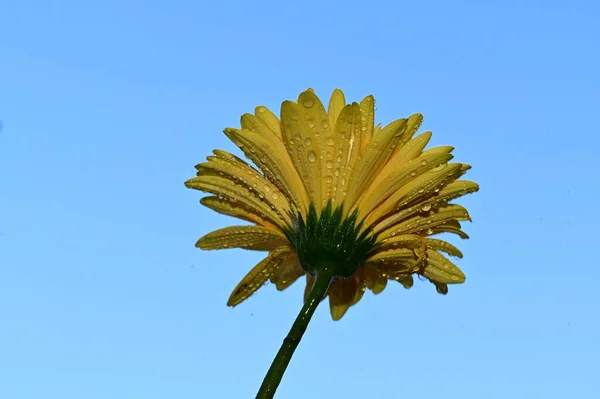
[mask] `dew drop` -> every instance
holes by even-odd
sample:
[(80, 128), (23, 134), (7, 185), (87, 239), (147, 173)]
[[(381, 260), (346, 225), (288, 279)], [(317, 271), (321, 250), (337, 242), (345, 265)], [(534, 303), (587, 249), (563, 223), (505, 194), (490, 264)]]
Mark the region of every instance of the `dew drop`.
[(323, 120), (321, 124), (322, 126), (322, 128), (327, 129), (329, 126), (328, 122), (325, 120)]
[(424, 191), (424, 189), (421, 189), (417, 191), (419, 192), (417, 193), (422, 194)]
[(269, 186), (265, 185), (264, 188), (265, 192), (270, 192), (271, 190), (271, 188)]
[(416, 171), (412, 171), (410, 174), (411, 177), (415, 177), (417, 175)]
[(317, 157), (314, 151), (310, 151), (308, 154), (308, 160), (311, 164), (312, 163), (316, 162), (317, 158)]
[(459, 278), (457, 276), (453, 275), (451, 276), (451, 280), (455, 281), (459, 281)]
[(258, 106), (260, 107), (257, 107), (258, 112), (260, 113), (264, 113), (266, 112), (266, 108), (262, 106)]
[(336, 168), (334, 172), (335, 176), (339, 176), (340, 172), (339, 168)]
[(427, 165), (427, 161), (425, 160), (421, 160), (421, 162), (420, 162), (422, 166), (426, 166)]
[(304, 107), (309, 108), (310, 108), (314, 105), (314, 101), (311, 99), (306, 99), (303, 103)]
[(328, 137), (326, 140), (326, 144), (329, 146), (333, 146), (335, 143), (333, 138), (332, 137)]
[(306, 138), (304, 142), (305, 146), (307, 146), (307, 147), (311, 145), (312, 143), (311, 139), (310, 138)]
[(272, 196), (273, 199), (276, 200), (280, 198), (278, 197), (280, 197), (278, 193), (273, 193)]
[(290, 140), (290, 145), (292, 145), (292, 147), (295, 143), (295, 141), (294, 140)]
[(332, 169), (333, 167), (333, 162), (331, 161), (327, 161), (326, 164), (327, 168)]
[(313, 119), (308, 119), (307, 122), (310, 128), (314, 128), (315, 127), (315, 123)]
[(431, 204), (426, 204), (421, 207), (422, 212), (423, 211), (426, 212), (430, 210), (431, 210)]

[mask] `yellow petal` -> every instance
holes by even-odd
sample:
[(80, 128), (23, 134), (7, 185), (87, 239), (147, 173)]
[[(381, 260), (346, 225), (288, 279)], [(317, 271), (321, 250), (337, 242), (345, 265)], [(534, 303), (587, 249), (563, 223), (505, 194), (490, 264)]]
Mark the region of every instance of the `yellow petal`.
[(267, 139), (258, 133), (254, 133), (248, 130), (243, 130), (227, 128), (224, 132), (244, 153), (251, 160), (261, 169), (267, 178), (284, 192), (297, 208), (302, 209), (307, 209), (309, 201), (304, 185), (293, 164), (288, 154), (284, 144), (273, 133), (271, 138)]
[(319, 158), (320, 150), (320, 146), (309, 127), (302, 107), (296, 103), (291, 101), (286, 101), (282, 104), (281, 111), (281, 115), (283, 134), (283, 139), (293, 163), (297, 170), (307, 191), (311, 202), (315, 204), (321, 204), (322, 195), (320, 179), (321, 173), (321, 163)]
[(329, 123), (331, 130), (336, 126), (336, 122), (338, 117), (342, 110), (346, 105), (345, 97), (343, 93), (340, 89), (335, 89), (331, 95), (328, 110)]
[(250, 296), (260, 288), (280, 266), (286, 258), (293, 250), (289, 247), (281, 247), (272, 252), (249, 272), (237, 286), (233, 291), (227, 303), (228, 306), (236, 306)]
[(423, 271), (423, 275), (429, 279), (438, 283), (453, 284), (461, 283), (465, 281), (465, 275), (458, 267), (445, 257), (434, 250), (427, 250), (427, 264)]
[(301, 267), (297, 255), (294, 253), (289, 255), (279, 268), (279, 270), (271, 276), (270, 281), (276, 285), (277, 290), (281, 291), (287, 288), (293, 284), (296, 280), (305, 274), (305, 272)]
[(403, 132), (406, 126), (406, 119), (399, 119), (389, 124), (379, 133), (377, 137), (370, 141), (365, 148), (360, 154), (353, 168), (348, 181), (348, 192), (345, 200), (349, 208), (353, 207), (356, 201), (363, 193), (364, 189), (370, 185), (373, 178), (378, 174), (390, 157), (392, 152), (403, 136)]
[(286, 236), (279, 231), (260, 226), (231, 226), (208, 233), (197, 241), (196, 247), (206, 250), (210, 250), (232, 248), (240, 248), (258, 250), (272, 250), (289, 244)]
[(417, 131), (423, 121), (423, 114), (417, 113), (410, 116), (407, 121), (406, 128), (403, 134), (403, 137), (395, 148), (393, 152), (392, 157), (397, 153), (401, 151), (402, 149), (409, 141)]
[(390, 175), (400, 169), (406, 163), (418, 157), (431, 138), (432, 132), (425, 132), (411, 140), (392, 156), (380, 173), (373, 179), (373, 181), (367, 190), (365, 190), (365, 196), (371, 195), (375, 188), (380, 186), (383, 180), (389, 178)]
[(188, 188), (196, 189), (216, 195), (234, 201), (238, 201), (248, 208), (273, 224), (282, 228), (287, 224), (282, 215), (277, 213), (272, 209), (256, 195), (247, 188), (242, 185), (236, 184), (228, 178), (218, 176), (206, 175), (202, 175), (189, 180), (185, 183)]
[[(228, 157), (226, 152), (222, 151), (216, 152), (217, 156), (211, 156), (207, 157), (208, 161), (195, 166), (198, 170), (198, 175), (208, 174), (226, 177), (235, 182), (234, 183), (245, 187), (261, 200), (261, 202), (265, 202), (271, 209), (281, 216), (288, 224), (291, 223), (289, 216), (291, 210), (289, 201), (276, 185), (267, 179), (259, 172), (248, 164), (239, 162), (237, 158), (233, 157)], [(210, 173), (204, 171), (209, 169)]]
[(417, 260), (415, 253), (412, 249), (402, 248), (395, 248), (393, 249), (385, 250), (377, 252), (369, 257), (365, 263), (365, 265), (374, 265), (380, 268), (380, 271), (382, 271), (381, 267), (385, 266), (397, 268), (399, 270), (410, 270)]
[(449, 255), (457, 257), (462, 259), (463, 255), (462, 252), (457, 248), (451, 244), (445, 241), (437, 239), (426, 238), (425, 241), (427, 248), (447, 253)]
[(417, 235), (411, 234), (407, 234), (405, 235), (400, 235), (391, 237), (386, 239), (382, 241), (378, 249), (383, 251), (394, 248), (410, 248), (408, 249), (420, 248), (424, 243), (423, 238)]
[(333, 280), (328, 291), (331, 316), (333, 320), (340, 320), (353, 303), (353, 301), (357, 295), (357, 291), (361, 290), (355, 275), (342, 280)]
[(417, 179), (419, 184), (424, 180), (430, 180), (427, 178), (421, 178), (422, 175), (431, 170), (437, 165), (445, 163), (452, 158), (450, 152), (453, 147), (439, 147), (434, 150), (422, 154), (418, 157), (407, 162), (383, 178), (381, 180), (377, 186), (371, 186), (365, 193), (359, 204), (360, 215), (364, 217), (368, 215), (366, 224), (372, 224), (393, 210), (408, 192), (406, 186), (411, 189), (415, 186), (408, 184)]
[(361, 269), (363, 270), (366, 286), (376, 295), (382, 292), (385, 288), (387, 284), (387, 280), (378, 270), (377, 266), (373, 264), (364, 264)]
[[(450, 164), (446, 170), (439, 172), (432, 172), (421, 176), (419, 181), (411, 182), (406, 186), (402, 188), (402, 195), (407, 190), (412, 191), (402, 197), (402, 201), (396, 209), (389, 212), (382, 221), (377, 224), (374, 231), (380, 231), (420, 212), (427, 211), (433, 207), (438, 207), (447, 203), (451, 200), (478, 190), (478, 184), (467, 181), (451, 181), (457, 173), (461, 173), (461, 164)], [(367, 223), (372, 223), (381, 212), (379, 208), (367, 218)], [(439, 187), (443, 187), (437, 194), (436, 191)]]
[[(458, 235), (462, 239), (467, 239), (470, 237), (466, 233), (461, 230), (461, 226), (459, 222), (455, 220), (452, 220), (431, 229), (431, 234), (427, 234), (430, 235), (445, 233), (452, 233)], [(429, 231), (426, 232), (429, 233)]]
[(262, 106), (255, 107), (255, 114), (258, 119), (267, 127), (280, 139), (282, 139), (281, 124), (277, 116), (266, 107)]
[[(379, 239), (382, 240), (395, 235), (408, 234), (416, 234), (422, 232), (428, 233), (429, 230), (454, 220), (458, 221), (463, 220), (471, 220), (467, 210), (463, 206), (452, 204), (433, 208), (429, 211), (409, 218), (396, 225), (390, 227), (384, 230), (379, 233)], [(379, 226), (375, 227), (377, 231)]]
[(363, 99), (360, 103), (361, 116), (362, 124), (361, 131), (360, 152), (364, 149), (373, 136), (374, 130), (375, 99), (371, 94)]
[[(440, 190), (439, 194), (436, 198), (436, 205), (443, 202), (448, 202), (452, 200), (468, 194), (473, 193), (479, 190), (479, 185), (474, 182), (466, 180), (457, 180), (450, 183)], [(461, 172), (464, 167), (462, 163), (461, 168)]]
[(413, 286), (414, 282), (413, 278), (411, 274), (401, 273), (395, 273), (387, 276), (391, 280), (392, 280), (396, 281), (403, 285), (404, 288), (407, 289), (411, 288)]
[[(343, 203), (347, 192), (348, 180), (359, 153), (361, 134), (361, 113), (359, 105), (355, 102), (344, 107), (337, 118), (335, 129), (335, 147), (337, 152), (334, 160), (333, 193), (334, 204), (338, 205)], [(346, 213), (350, 210), (345, 207)]]
[[(329, 127), (329, 121), (327, 113), (319, 98), (311, 91), (305, 91), (299, 96), (298, 103), (303, 110), (310, 133), (309, 137), (312, 142), (312, 147), (316, 155), (316, 161), (312, 164), (315, 171), (320, 169), (320, 174), (316, 184), (316, 189), (320, 192), (321, 206), (324, 207), (331, 197), (333, 172), (334, 146), (335, 143), (333, 130)], [(308, 154), (308, 161), (311, 162), (310, 151)], [(319, 201), (315, 204), (319, 205)]]
[(219, 213), (255, 223), (262, 226), (277, 229), (276, 225), (263, 218), (255, 211), (249, 207), (237, 201), (233, 202), (230, 199), (220, 198), (216, 196), (208, 196), (200, 200), (201, 204)]

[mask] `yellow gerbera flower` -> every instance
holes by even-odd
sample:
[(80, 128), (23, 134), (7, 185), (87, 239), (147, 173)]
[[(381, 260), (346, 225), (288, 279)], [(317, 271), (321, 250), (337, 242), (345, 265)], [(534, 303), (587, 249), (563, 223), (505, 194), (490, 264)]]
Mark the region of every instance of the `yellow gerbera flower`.
[[(479, 189), (476, 183), (459, 179), (471, 166), (460, 163), (451, 163), (453, 146), (442, 146), (424, 150), (431, 137), (431, 131), (415, 135), (423, 119), (421, 113), (394, 121), (382, 128), (374, 123), (374, 97), (368, 96), (358, 103), (347, 104), (343, 93), (338, 88), (332, 93), (327, 110), (311, 89), (301, 93), (297, 101), (284, 101), (281, 107), (281, 120), (264, 106), (257, 107), (254, 113), (241, 116), (241, 129), (227, 128), (224, 132), (258, 168), (225, 151), (217, 150), (197, 167), (197, 176), (187, 181), (185, 186), (212, 194), (202, 199), (202, 204), (218, 212), (249, 221), (255, 225), (229, 227), (212, 232), (201, 238), (196, 245), (207, 250), (235, 247), (269, 252), (268, 256), (252, 269), (236, 287), (228, 301), (228, 306), (235, 306), (249, 297), (269, 280), (281, 291), (304, 275), (306, 279), (305, 302), (312, 291), (322, 291), (316, 303), (328, 296), (333, 320), (339, 320), (351, 306), (359, 302), (367, 288), (377, 295), (384, 289), (388, 280), (399, 281), (406, 289), (413, 285), (413, 274), (420, 275), (433, 283), (439, 293), (447, 294), (447, 285), (465, 282), (463, 272), (443, 254), (462, 257), (461, 252), (448, 242), (428, 237), (445, 232), (456, 233), (462, 238), (469, 238), (461, 229), (461, 221), (470, 220), (467, 210), (449, 201)], [(327, 275), (327, 281), (318, 289), (313, 286), (320, 273)]]

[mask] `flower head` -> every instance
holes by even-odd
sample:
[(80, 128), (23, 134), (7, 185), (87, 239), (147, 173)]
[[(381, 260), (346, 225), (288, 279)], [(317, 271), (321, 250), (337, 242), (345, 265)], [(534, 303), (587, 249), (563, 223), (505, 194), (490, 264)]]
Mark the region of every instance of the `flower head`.
[(331, 270), (336, 278), (327, 290), (332, 318), (339, 320), (350, 307), (360, 300), (367, 288), (377, 295), (385, 288), (388, 280), (398, 281), (406, 288), (411, 288), (414, 273), (431, 281), (439, 293), (447, 294), (447, 285), (465, 282), (465, 275), (446, 255), (462, 257), (462, 253), (447, 241), (429, 237), (446, 232), (469, 238), (461, 229), (460, 221), (471, 220), (466, 209), (449, 201), (479, 189), (477, 183), (459, 179), (471, 166), (460, 163), (451, 163), (453, 146), (442, 146), (424, 150), (431, 137), (431, 131), (415, 135), (424, 117), (419, 114), (396, 120), (384, 127), (374, 124), (374, 98), (368, 95), (359, 103), (347, 104), (341, 90), (336, 89), (331, 96), (327, 110), (311, 89), (300, 94), (298, 101), (283, 101), (280, 119), (265, 107), (258, 106), (254, 113), (241, 116), (241, 129), (227, 128), (225, 133), (257, 168), (230, 153), (218, 149), (197, 167), (197, 176), (187, 181), (185, 186), (212, 194), (202, 199), (202, 204), (218, 212), (248, 221), (254, 225), (228, 227), (209, 233), (195, 244), (203, 249), (241, 248), (268, 251), (268, 255), (245, 276), (232, 293), (227, 305), (234, 306), (245, 300), (269, 280), (281, 291), (305, 275), (308, 293), (314, 281), (314, 276), (322, 267)]

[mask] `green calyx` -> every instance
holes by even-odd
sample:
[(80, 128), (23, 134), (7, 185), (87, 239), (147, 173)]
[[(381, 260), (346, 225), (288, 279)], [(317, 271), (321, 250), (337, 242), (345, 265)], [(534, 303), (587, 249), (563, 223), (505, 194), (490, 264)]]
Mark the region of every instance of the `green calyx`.
[(301, 265), (304, 270), (313, 275), (325, 268), (333, 273), (334, 278), (346, 278), (353, 275), (376, 248), (376, 235), (370, 235), (370, 230), (366, 229), (360, 233), (363, 222), (357, 222), (357, 211), (343, 218), (343, 205), (338, 206), (334, 211), (330, 201), (318, 216), (315, 205), (310, 205), (306, 218), (301, 214), (291, 214), (292, 222), (292, 227), (286, 231), (286, 235), (295, 248)]

